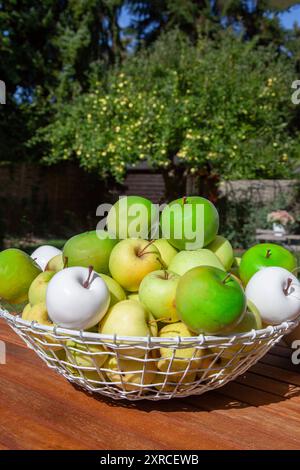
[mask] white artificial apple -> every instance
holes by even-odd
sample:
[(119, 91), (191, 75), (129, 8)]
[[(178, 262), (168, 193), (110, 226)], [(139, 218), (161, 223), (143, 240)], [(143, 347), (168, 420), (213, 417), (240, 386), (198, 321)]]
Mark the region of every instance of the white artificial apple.
[(57, 255), (62, 254), (62, 251), (53, 246), (47, 245), (43, 245), (39, 247), (31, 254), (31, 258), (35, 260), (35, 261), (43, 271), (44, 271), (48, 263), (53, 257)]
[(108, 309), (110, 301), (110, 294), (105, 282), (92, 268), (76, 267), (70, 267), (58, 272), (53, 276), (48, 285), (46, 297), (47, 308), (49, 316), (52, 321), (62, 327), (81, 330), (82, 329), (88, 329), (96, 325), (103, 317)]
[(246, 296), (257, 308), (265, 324), (276, 325), (282, 322), (296, 319), (300, 314), (300, 283), (297, 278), (286, 269), (278, 267), (267, 267), (261, 269), (253, 275), (249, 281), (246, 288)]
[(195, 267), (204, 266), (210, 266), (218, 268), (224, 271), (226, 270), (216, 255), (211, 251), (207, 249), (200, 249), (193, 251), (182, 251), (176, 254), (172, 260), (169, 266), (168, 270), (178, 274), (182, 276), (188, 271)]

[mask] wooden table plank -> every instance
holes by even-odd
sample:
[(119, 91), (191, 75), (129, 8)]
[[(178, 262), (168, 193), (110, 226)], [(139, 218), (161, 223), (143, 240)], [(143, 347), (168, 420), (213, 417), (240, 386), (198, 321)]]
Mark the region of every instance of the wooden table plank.
[(299, 368), (290, 363), (289, 349), (279, 346), (251, 369), (248, 373), (222, 388), (204, 395), (159, 402), (135, 402), (115, 401), (99, 396), (92, 396), (74, 387), (63, 378), (46, 367), (33, 351), (29, 350), (8, 326), (0, 320), (0, 337), (7, 342), (7, 364), (0, 367), (0, 449), (200, 449), (296, 449), (300, 447), (300, 379)]

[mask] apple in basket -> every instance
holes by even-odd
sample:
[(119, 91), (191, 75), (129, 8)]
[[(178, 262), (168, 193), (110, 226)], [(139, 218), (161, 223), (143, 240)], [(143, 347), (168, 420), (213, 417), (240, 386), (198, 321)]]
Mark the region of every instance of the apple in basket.
[(149, 273), (161, 269), (162, 263), (158, 249), (154, 246), (153, 241), (148, 241), (141, 239), (127, 239), (119, 242), (112, 250), (109, 262), (109, 269), (112, 276), (123, 288), (131, 292), (134, 292), (138, 291), (141, 281)]
[(93, 266), (93, 269), (97, 272), (107, 274), (109, 273), (108, 266), (110, 254), (117, 241), (108, 237), (108, 233), (103, 230), (99, 230), (97, 231), (90, 231), (76, 235), (67, 241), (64, 247), (63, 252), (64, 258), (67, 258), (67, 267), (86, 267)]
[(46, 302), (46, 293), (48, 285), (50, 281), (55, 274), (55, 272), (53, 271), (45, 271), (41, 273), (40, 273), (34, 280), (30, 286), (28, 293), (28, 298), (31, 305), (34, 305), (42, 302)]
[(181, 276), (193, 268), (201, 266), (212, 266), (224, 271), (225, 269), (220, 261), (216, 255), (211, 251), (207, 249), (200, 249), (198, 250), (184, 251), (180, 251), (172, 260), (169, 266), (169, 270), (175, 272)]
[(262, 268), (267, 267), (280, 267), (292, 272), (296, 269), (297, 261), (294, 255), (288, 250), (282, 246), (270, 243), (265, 243), (261, 244), (258, 244), (250, 248), (243, 254), (239, 268), (239, 275), (245, 287), (253, 275)]
[(248, 283), (246, 289), (246, 296), (256, 307), (259, 311), (264, 323), (268, 325), (274, 325), (279, 324), (285, 321), (295, 320), (300, 314), (300, 283), (297, 278), (286, 269), (279, 267), (268, 267), (262, 269), (255, 273)]
[[(22, 315), (22, 319), (28, 321), (36, 323), (41, 325), (53, 327), (54, 326), (49, 317), (47, 309), (45, 302), (41, 302), (34, 305), (27, 304), (23, 310)], [(55, 351), (64, 349), (63, 346), (53, 337), (49, 334), (45, 334), (41, 331), (39, 332), (37, 331), (32, 334), (36, 339), (37, 343), (46, 350), (51, 349)], [(49, 343), (49, 347), (47, 344), (44, 343)]]
[(16, 304), (26, 302), (28, 299), (28, 289), (35, 278), (41, 273), (41, 269), (29, 255), (21, 250), (12, 248), (4, 250), (0, 254), (0, 297), (11, 304)]
[(226, 270), (230, 270), (231, 267), (234, 261), (234, 256), (233, 249), (231, 244), (225, 237), (218, 235), (216, 237), (206, 248), (212, 251), (218, 258)]
[(76, 329), (88, 329), (96, 325), (103, 317), (108, 309), (110, 301), (110, 295), (106, 284), (102, 278), (94, 271), (92, 267), (87, 268), (79, 267), (70, 267), (56, 273), (49, 282), (46, 295), (46, 303), (49, 316), (53, 323), (65, 328)]
[[(152, 316), (138, 300), (123, 300), (112, 307), (105, 316), (99, 325), (99, 332), (106, 335), (112, 335), (134, 337), (138, 337), (157, 336), (157, 323)], [(120, 353), (124, 355), (142, 357), (145, 355), (145, 349), (135, 347), (124, 347), (121, 343)], [(130, 345), (130, 341), (125, 343)]]
[(155, 361), (151, 360), (150, 356), (147, 361), (135, 359), (126, 359), (121, 356), (118, 357), (114, 356), (110, 356), (105, 363), (103, 367), (108, 378), (111, 382), (114, 382), (117, 387), (126, 391), (135, 390), (141, 390), (143, 385), (149, 385), (154, 382), (156, 375)]
[(178, 252), (166, 239), (161, 238), (154, 241), (153, 245), (158, 249), (161, 256), (162, 261), (165, 267), (168, 268), (171, 262), (174, 257)]
[(43, 245), (34, 250), (35, 251), (31, 254), (31, 258), (40, 266), (41, 270), (43, 270), (44, 271), (48, 263), (54, 256), (61, 255), (62, 251), (53, 246), (47, 245)]
[(217, 234), (219, 226), (219, 215), (214, 205), (208, 200), (202, 197), (194, 196), (189, 197), (184, 197), (173, 201), (168, 205), (164, 209), (161, 216), (161, 221), (162, 235), (176, 248), (180, 250), (194, 250), (202, 248), (212, 242), (215, 238)]
[(177, 286), (180, 276), (167, 270), (161, 270), (157, 271), (154, 271), (146, 275), (142, 281), (139, 290), (139, 298), (148, 311), (158, 320), (169, 322), (174, 322), (179, 320), (176, 309), (175, 300)]
[(128, 196), (124, 197), (121, 197), (114, 205), (109, 212), (107, 218), (107, 223), (106, 223), (108, 232), (113, 239), (127, 239), (131, 237), (145, 239), (147, 239), (151, 232), (152, 228), (158, 218), (157, 214), (157, 210), (150, 200), (140, 196)]
[(214, 335), (223, 334), (231, 330), (240, 321), (246, 310), (246, 297), (242, 287), (236, 278), (232, 275), (214, 267), (208, 266), (203, 266), (192, 269), (184, 274), (179, 281), (176, 296), (176, 305), (178, 314), (180, 318), (187, 326), (192, 331), (196, 333), (202, 333)]

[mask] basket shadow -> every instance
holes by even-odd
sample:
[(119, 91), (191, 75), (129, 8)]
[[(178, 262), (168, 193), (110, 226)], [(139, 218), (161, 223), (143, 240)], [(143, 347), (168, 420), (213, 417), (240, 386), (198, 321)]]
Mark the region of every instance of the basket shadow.
[(250, 371), (222, 387), (205, 393), (201, 395), (192, 395), (187, 397), (175, 398), (157, 401), (147, 400), (131, 401), (123, 399), (117, 400), (95, 393), (88, 392), (76, 384), (71, 384), (75, 389), (85, 394), (91, 398), (108, 406), (115, 408), (123, 408), (139, 410), (149, 413), (153, 411), (164, 412), (211, 412), (219, 410), (242, 409), (253, 407), (261, 407), (285, 401), (300, 396), (300, 387), (288, 383), (278, 382), (278, 388), (271, 391), (270, 386), (266, 387), (256, 383), (250, 369)]

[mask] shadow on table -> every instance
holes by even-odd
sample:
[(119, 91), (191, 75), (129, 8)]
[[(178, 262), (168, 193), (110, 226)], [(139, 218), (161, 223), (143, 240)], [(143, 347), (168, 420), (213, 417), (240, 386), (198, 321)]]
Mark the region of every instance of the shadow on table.
[(96, 394), (89, 393), (77, 385), (72, 386), (79, 390), (95, 400), (116, 408), (123, 407), (123, 408), (139, 410), (149, 413), (153, 411), (164, 412), (209, 412), (217, 410), (237, 409), (242, 409), (250, 407), (258, 407), (265, 406), (281, 402), (300, 396), (300, 388), (294, 385), (282, 382), (278, 382), (280, 390), (268, 390), (258, 387), (249, 384), (249, 372), (243, 376), (239, 377), (237, 380), (215, 390), (207, 392), (201, 395), (193, 395), (193, 396), (156, 401), (144, 400), (137, 401), (119, 400), (115, 400), (111, 398)]

